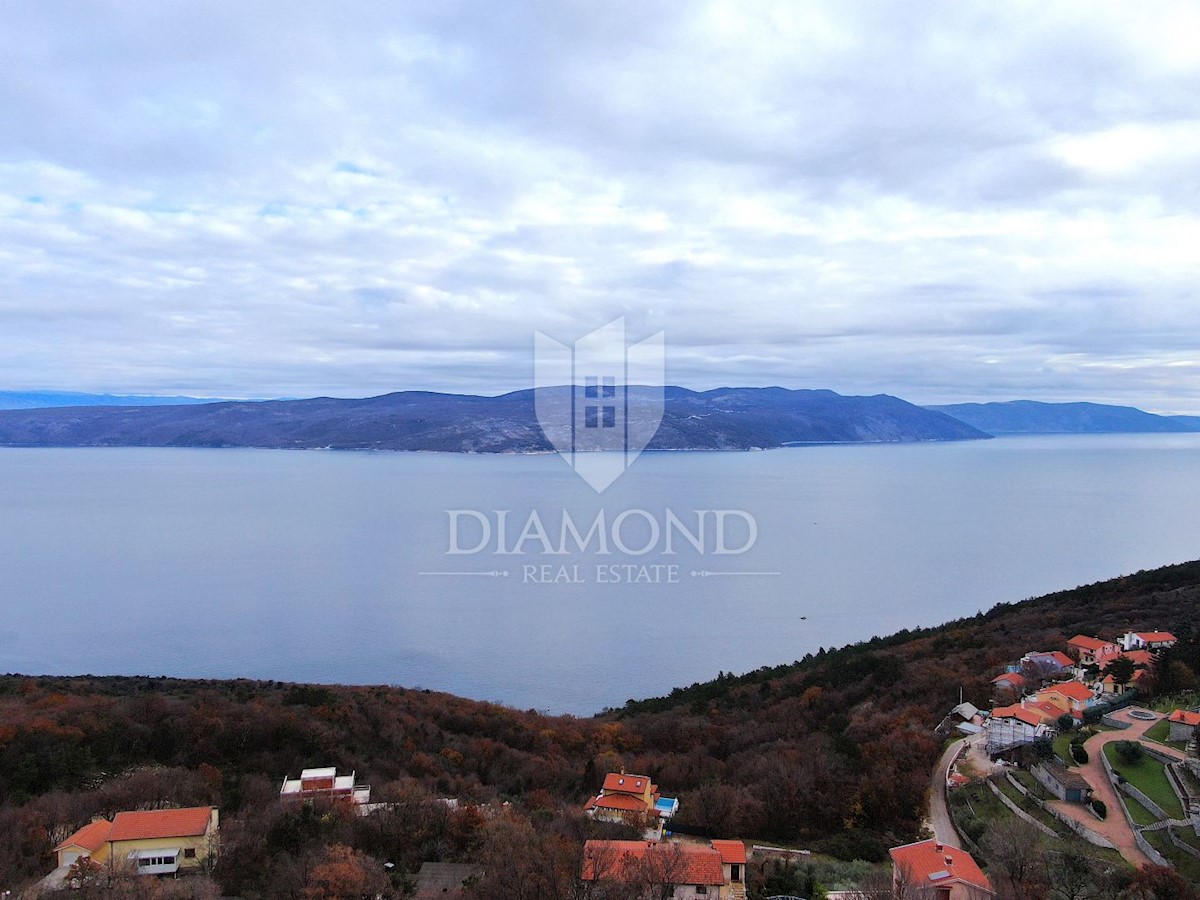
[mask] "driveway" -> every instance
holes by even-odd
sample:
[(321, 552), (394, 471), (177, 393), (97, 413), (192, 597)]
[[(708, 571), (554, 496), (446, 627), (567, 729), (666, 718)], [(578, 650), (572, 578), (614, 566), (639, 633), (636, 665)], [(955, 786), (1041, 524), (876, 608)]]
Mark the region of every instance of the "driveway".
[[(1089, 739), (1084, 745), (1089, 757), (1089, 763), (1075, 767), (1092, 786), (1095, 797), (1104, 802), (1108, 810), (1107, 819), (1099, 821), (1082, 805), (1053, 801), (1055, 808), (1109, 839), (1127, 861), (1138, 867), (1150, 864), (1150, 860), (1137, 846), (1132, 829), (1121, 810), (1117, 790), (1110, 781), (1101, 761), (1103, 750), (1107, 744), (1124, 740), (1139, 740), (1162, 716), (1156, 713), (1154, 720), (1141, 720), (1128, 716), (1129, 710), (1121, 710), (1112, 717), (1131, 724), (1130, 729), (1102, 732)], [(1147, 742), (1149, 746), (1177, 756), (1171, 749), (1152, 742)]]

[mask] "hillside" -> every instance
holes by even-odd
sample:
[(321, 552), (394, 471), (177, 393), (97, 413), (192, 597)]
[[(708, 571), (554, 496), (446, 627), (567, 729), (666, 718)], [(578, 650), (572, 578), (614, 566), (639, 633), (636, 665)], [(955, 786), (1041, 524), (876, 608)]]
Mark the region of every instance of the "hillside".
[[(536, 419), (533, 390), (491, 397), (407, 391), (358, 400), (324, 398), (257, 402), (228, 402), (181, 406), (87, 407), (0, 411), (0, 446), (103, 446), (313, 448), (464, 452), (531, 452), (551, 449)], [(666, 388), (663, 420), (651, 449), (745, 449), (778, 447), (791, 443), (910, 441), (979, 439), (989, 436), (942, 413), (926, 410), (891, 396), (849, 397), (826, 391), (744, 388), (721, 389), (700, 393), (680, 388)]]
[(215, 400), (180, 396), (119, 395), (48, 391), (25, 392), (15, 391), (0, 391), (0, 410), (12, 410), (66, 407), (183, 405), (209, 403)]
[(1009, 402), (971, 403), (931, 406), (925, 408), (944, 413), (990, 434), (1134, 433), (1200, 432), (1200, 417), (1155, 415), (1136, 408), (1092, 403), (1053, 403), (1019, 400)]
[[(931, 731), (959, 695), (986, 706), (992, 677), (1002, 664), (1031, 649), (1052, 649), (1079, 631), (1110, 637), (1130, 627), (1172, 629), (1185, 640), (1171, 652), (1159, 676), (1161, 690), (1194, 686), (1200, 663), (1196, 610), (1200, 595), (1200, 563), (1195, 561), (1011, 604), (940, 626), (880, 638), (737, 676), (726, 675), (589, 719), (544, 716), (431, 692), (391, 687), (305, 686), (269, 682), (100, 677), (0, 676), (0, 884), (19, 883), (49, 870), (51, 840), (88, 821), (92, 815), (142, 804), (220, 804), (223, 817), (223, 861), (217, 875), (226, 894), (262, 897), (297, 896), (305, 876), (294, 860), (320, 858), (330, 844), (345, 844), (411, 872), (423, 860), (506, 860), (488, 876), (548, 881), (534, 896), (560, 897), (577, 871), (580, 841), (592, 833), (577, 812), (607, 770), (650, 772), (666, 793), (681, 798), (680, 822), (719, 834), (811, 845), (844, 857), (879, 858), (885, 846), (915, 837), (932, 766), (942, 747)], [(305, 819), (278, 807), (278, 780), (311, 765), (335, 765), (373, 785), (373, 798), (396, 805), (367, 820)], [(493, 804), (512, 800), (504, 813), (483, 815), (467, 803)], [(483, 898), (510, 896), (490, 881), (479, 889)], [(464, 808), (449, 810), (438, 797), (458, 797)]]

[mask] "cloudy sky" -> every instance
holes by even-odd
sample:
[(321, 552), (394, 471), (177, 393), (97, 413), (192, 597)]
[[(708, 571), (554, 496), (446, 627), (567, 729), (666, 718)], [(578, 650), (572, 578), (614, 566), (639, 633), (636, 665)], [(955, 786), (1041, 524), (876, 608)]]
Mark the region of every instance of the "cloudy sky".
[(1162, 411), (1200, 412), (1200, 9), (1194, 3), (726, 2), (436, 0), (432, 3), (138, 2), (6, 2), (0, 55), (0, 388), (245, 396), (363, 395), (410, 388), (496, 392), (530, 385), (535, 330), (566, 341), (623, 314), (633, 338), (666, 331), (669, 381), (694, 387), (773, 384), (898, 395), (920, 402), (1022, 398), (1126, 402)]

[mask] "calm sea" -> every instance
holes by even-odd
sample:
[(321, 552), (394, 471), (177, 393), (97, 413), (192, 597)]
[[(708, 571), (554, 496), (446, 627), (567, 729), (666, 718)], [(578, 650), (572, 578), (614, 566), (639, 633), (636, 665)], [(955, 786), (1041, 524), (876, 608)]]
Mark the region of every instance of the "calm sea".
[[(1200, 556), (1200, 435), (1017, 437), (964, 443), (795, 448), (763, 453), (646, 453), (607, 492), (597, 495), (559, 457), (161, 449), (0, 449), (0, 671), (52, 674), (117, 673), (393, 684), (424, 687), (522, 707), (588, 713), (715, 676), (793, 660), (810, 651), (987, 609), (990, 605)], [(451, 554), (449, 509), (477, 511), (489, 521), (493, 540), (475, 553)], [(584, 535), (600, 516), (610, 540), (604, 555), (595, 534), (581, 553), (571, 540), (566, 555), (545, 554), (531, 511), (557, 550), (564, 512)], [(752, 517), (758, 538), (744, 554), (715, 554), (715, 510), (727, 510), (727, 547), (746, 545)], [(705, 525), (702, 553), (674, 527), (672, 554), (663, 553), (668, 509), (695, 535)], [(460, 511), (458, 547), (472, 550), (484, 535), (477, 516)], [(525, 529), (524, 555), (495, 553), (500, 509), (509, 551)]]

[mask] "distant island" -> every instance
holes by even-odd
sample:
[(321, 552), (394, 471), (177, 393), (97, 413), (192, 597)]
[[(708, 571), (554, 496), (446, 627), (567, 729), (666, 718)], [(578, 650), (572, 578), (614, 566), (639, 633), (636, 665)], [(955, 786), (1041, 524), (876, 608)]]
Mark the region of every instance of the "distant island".
[[(552, 450), (536, 418), (534, 389), (493, 396), (407, 391), (360, 399), (330, 398), (220, 401), (183, 397), (118, 396), (93, 394), (0, 392), (0, 447), (89, 447), (110, 446), (424, 451), (478, 453), (534, 453)], [(751, 450), (810, 444), (845, 444), (975, 440), (996, 436), (1030, 434), (1200, 433), (1200, 417), (1157, 415), (1132, 407), (1087, 403), (1050, 403), (1026, 400), (919, 406), (891, 395), (849, 396), (826, 390), (733, 387), (699, 392), (681, 387), (665, 387), (661, 424), (648, 450)], [(632, 388), (632, 416), (646, 402), (645, 389)]]
[[(145, 406), (84, 406), (0, 411), (0, 446), (53, 446), (225, 447), (502, 453), (551, 451), (535, 415), (535, 391), (523, 390), (494, 397), (410, 391), (363, 399), (316, 399)], [(844, 396), (828, 390), (789, 390), (781, 388), (727, 388), (698, 392), (679, 387), (666, 387), (662, 422), (649, 448), (659, 450), (742, 450), (775, 448), (793, 444), (971, 440), (990, 436), (952, 417), (888, 395)]]
[(928, 409), (944, 413), (992, 435), (1033, 434), (1156, 433), (1200, 432), (1200, 416), (1164, 416), (1146, 412), (1137, 408), (1083, 402), (1065, 403), (1051, 403), (1023, 400), (1006, 402), (972, 403), (927, 406)]

